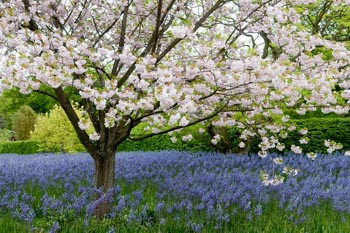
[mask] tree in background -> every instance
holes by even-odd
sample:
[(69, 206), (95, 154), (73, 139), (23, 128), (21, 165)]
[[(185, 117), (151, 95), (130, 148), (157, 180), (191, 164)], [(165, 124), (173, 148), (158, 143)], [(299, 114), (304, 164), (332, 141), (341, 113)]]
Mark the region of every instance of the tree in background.
[(347, 5), (339, 4), (333, 0), (319, 0), (317, 1), (313, 1), (313, 3), (296, 8), (302, 15), (303, 23), (309, 30), (313, 34), (317, 34), (323, 38), (330, 40), (342, 42), (350, 42), (350, 13), (349, 9)]
[(26, 140), (30, 139), (30, 134), (34, 129), (34, 125), (36, 121), (36, 113), (28, 106), (24, 105), (19, 108), (19, 110), (14, 114), (13, 119), (12, 128), (15, 134), (16, 141), (17, 140)]
[(7, 91), (3, 94), (2, 98), (7, 99), (11, 102), (6, 105), (6, 110), (10, 112), (13, 111), (17, 111), (22, 105), (26, 105), (31, 107), (36, 113), (46, 113), (50, 111), (50, 109), (52, 109), (55, 104), (55, 100), (45, 95), (39, 94), (41, 93), (34, 92), (28, 95), (24, 94), (23, 94), (17, 89), (12, 89)]
[[(44, 86), (39, 89), (29, 94), (23, 94), (16, 88), (9, 90), (5, 91), (1, 97), (0, 95), (0, 100), (1, 104), (0, 109), (0, 128), (12, 129), (12, 118), (15, 112), (23, 105), (27, 105), (31, 107), (36, 113), (40, 114), (44, 114), (49, 112), (57, 103), (57, 101), (49, 96), (41, 94), (42, 91), (46, 92), (50, 92), (50, 88)], [(76, 103), (80, 103), (81, 99), (80, 95), (74, 89), (70, 88), (66, 88), (65, 92), (71, 96), (71, 100)]]
[[(7, 107), (11, 104), (11, 100), (2, 96), (0, 96), (0, 128), (3, 129), (3, 128), (10, 129), (12, 128), (12, 116), (14, 113), (13, 111), (9, 111)], [(18, 110), (17, 108), (16, 112)]]
[[(82, 151), (84, 151), (84, 146), (80, 142), (73, 127), (70, 122), (63, 109), (58, 106), (54, 106), (49, 113), (43, 115), (39, 115), (35, 125), (35, 127), (31, 135), (31, 139), (38, 142), (39, 151), (46, 152), (65, 152), (72, 153)], [(79, 111), (75, 110), (79, 116)]]
[[(350, 54), (343, 43), (325, 40), (297, 25), (301, 24), (301, 15), (293, 7), (303, 3), (315, 3), (315, 0), (302, 1), (276, 0), (180, 0), (133, 0), (111, 1), (98, 0), (86, 1), (53, 1), (7, 0), (0, 3), (0, 45), (4, 52), (1, 70), (0, 90), (18, 88), (23, 93), (40, 92), (58, 101), (72, 124), (81, 142), (94, 159), (96, 171), (96, 186), (106, 192), (114, 185), (115, 155), (118, 145), (126, 139), (138, 140), (184, 128), (202, 122), (212, 121), (217, 126), (236, 126), (242, 130), (242, 141), (256, 135), (262, 138), (259, 155), (264, 158), (270, 148), (281, 148), (278, 138), (293, 128), (286, 128), (283, 123), (289, 120), (283, 114), (284, 108), (296, 108), (300, 114), (319, 108), (342, 115), (349, 111), (350, 90), (346, 87), (349, 69), (345, 64), (349, 63)], [(81, 97), (84, 110), (80, 119), (74, 109), (68, 88), (75, 90)], [(101, 218), (112, 208), (108, 199), (96, 203), (96, 216)], [(312, 52), (320, 46), (331, 50), (334, 57), (330, 60)], [(147, 128), (139, 135), (129, 133), (142, 122), (147, 122)], [(259, 44), (267, 39), (273, 55), (266, 54)], [(334, 92), (333, 87), (339, 83), (344, 89), (340, 92)], [(349, 0), (336, 2), (342, 5), (349, 5)], [(182, 140), (191, 140), (193, 135), (186, 135)], [(214, 135), (213, 140), (219, 140), (221, 135)], [(294, 146), (293, 151), (301, 153), (300, 149)], [(92, 125), (94, 132), (86, 132)], [(43, 85), (50, 90), (42, 90)]]

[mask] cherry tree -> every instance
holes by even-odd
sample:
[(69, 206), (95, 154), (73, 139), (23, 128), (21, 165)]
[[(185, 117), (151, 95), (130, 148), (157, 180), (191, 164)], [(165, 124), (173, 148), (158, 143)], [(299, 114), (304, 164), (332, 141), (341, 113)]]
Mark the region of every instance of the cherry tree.
[[(315, 3), (315, 0), (153, 0), (74, 0), (5, 0), (0, 3), (0, 45), (2, 53), (0, 69), (0, 91), (17, 87), (23, 93), (38, 92), (54, 98), (64, 110), (82, 143), (95, 161), (96, 177), (96, 186), (106, 192), (114, 185), (115, 155), (119, 144), (125, 140), (139, 140), (156, 135), (170, 133), (195, 124), (210, 121), (217, 126), (237, 126), (243, 129), (241, 147), (248, 138), (256, 135), (262, 138), (260, 157), (266, 157), (268, 149), (284, 149), (278, 138), (286, 136), (288, 131), (294, 128), (283, 125), (289, 118), (282, 113), (288, 108), (296, 108), (300, 114), (320, 108), (325, 112), (348, 113), (350, 96), (349, 65), (350, 54), (343, 43), (324, 40), (316, 33), (311, 33), (299, 26), (303, 16), (308, 13), (294, 10), (296, 5)], [(74, 110), (68, 89), (73, 90), (81, 96), (84, 110), (79, 114)], [(110, 209), (110, 203), (105, 201), (97, 205), (95, 213), (101, 219)], [(327, 60), (312, 51), (320, 47), (332, 50), (333, 59)], [(142, 123), (146, 126), (142, 135), (134, 135), (131, 130)], [(349, 1), (337, 0), (332, 3), (349, 7)], [(220, 140), (220, 135), (215, 135), (212, 141), (213, 145)], [(333, 89), (337, 84), (343, 89), (339, 93)], [(292, 150), (298, 153), (302, 151), (294, 144)], [(182, 140), (191, 140), (192, 135), (186, 135)]]

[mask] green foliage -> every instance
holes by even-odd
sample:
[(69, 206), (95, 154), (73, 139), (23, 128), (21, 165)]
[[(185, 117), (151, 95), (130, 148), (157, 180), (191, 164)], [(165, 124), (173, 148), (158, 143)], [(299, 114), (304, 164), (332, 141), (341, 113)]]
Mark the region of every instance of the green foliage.
[[(170, 139), (172, 137), (166, 134), (162, 135), (158, 135), (138, 141), (133, 141), (127, 140), (118, 146), (118, 151), (154, 151), (167, 150), (190, 151), (213, 151), (214, 149), (210, 143), (210, 138), (207, 132), (200, 134), (198, 131), (202, 126), (198, 124), (187, 128), (178, 133), (174, 133), (177, 138), (177, 142), (173, 143)], [(182, 136), (188, 135), (189, 134), (193, 135), (192, 141), (184, 142), (181, 140)], [(132, 132), (134, 134), (138, 134), (142, 131), (143, 125), (135, 128)]]
[(228, 129), (227, 133), (228, 137), (231, 142), (231, 149), (233, 153), (239, 153), (240, 149), (239, 150), (238, 145), (241, 141), (240, 137), (241, 133), (239, 129), (235, 127), (231, 127), (233, 128)]
[[(281, 140), (286, 146), (285, 152), (290, 150), (291, 145), (297, 145), (302, 148), (304, 153), (309, 152), (317, 152), (327, 154), (327, 149), (324, 144), (324, 140), (332, 140), (343, 145), (343, 150), (350, 150), (350, 118), (328, 118), (322, 117), (324, 118), (309, 118), (303, 119), (291, 120), (291, 124), (293, 124), (298, 128), (294, 131), (289, 133), (288, 138)], [(310, 140), (308, 144), (300, 144), (299, 141), (303, 136), (297, 131), (304, 128), (308, 129), (307, 136)], [(251, 152), (254, 153), (258, 152), (260, 150), (258, 146), (261, 140), (255, 140), (252, 147)]]
[(55, 100), (49, 97), (42, 94), (36, 93), (34, 92), (28, 95), (23, 95), (25, 94), (20, 93), (18, 89), (12, 89), (4, 92), (0, 98), (1, 105), (0, 108), (0, 118), (2, 119), (0, 123), (0, 128), (4, 128), (11, 129), (12, 125), (12, 118), (16, 111), (17, 112), (22, 105), (27, 105), (31, 107), (36, 113), (45, 113), (49, 111), (55, 104)]
[(189, 142), (183, 142), (179, 140), (175, 144), (170, 140), (170, 136), (166, 135), (158, 135), (156, 136), (139, 141), (133, 141), (127, 140), (118, 146), (118, 151), (154, 151), (167, 150), (190, 151), (212, 151), (213, 148), (204, 143), (199, 140), (195, 139)]
[[(5, 92), (4, 91), (3, 97), (11, 102), (7, 107), (7, 109), (11, 111), (15, 111), (20, 108), (21, 105), (27, 105), (31, 107), (35, 112), (40, 113), (45, 113), (49, 111), (55, 104), (55, 100), (50, 97), (43, 94), (38, 93), (34, 92), (28, 95), (23, 94), (17, 89), (12, 89)], [(49, 88), (43, 88), (42, 87), (43, 91), (49, 92)]]
[[(309, 144), (304, 145), (300, 145), (303, 149), (304, 152), (316, 152), (327, 153), (327, 149), (324, 145), (324, 140), (333, 140), (338, 143), (342, 144), (344, 150), (350, 150), (350, 118), (313, 118), (302, 120), (296, 120), (291, 123), (295, 123), (298, 129), (307, 128), (308, 132), (307, 136), (310, 140)], [(293, 143), (297, 145), (300, 138), (300, 134), (296, 131), (291, 133), (289, 138), (287, 138), (285, 142), (286, 146), (289, 146)]]
[[(322, 115), (320, 112), (316, 112), (306, 118), (300, 119), (295, 116), (291, 123), (296, 124), (298, 129), (307, 128), (309, 132), (307, 136), (311, 139), (308, 145), (300, 145), (299, 140), (301, 136), (297, 131), (290, 133), (288, 138), (283, 141), (288, 149), (292, 144), (299, 145), (303, 148), (304, 152), (313, 151), (327, 153), (324, 144), (324, 140), (330, 139), (343, 144), (345, 150), (350, 150), (350, 118), (344, 118), (336, 117), (332, 115), (326, 117), (312, 117)], [(48, 152), (57, 152), (61, 151), (70, 152), (86, 151), (80, 143), (72, 126), (62, 109), (58, 107), (54, 107), (50, 114), (46, 114), (39, 117), (32, 136), (33, 140), (38, 141), (39, 151)], [(212, 151), (216, 149), (210, 142), (211, 137), (205, 125), (197, 124), (174, 134), (177, 138), (177, 142), (173, 143), (168, 134), (154, 136), (149, 138), (138, 141), (133, 141), (127, 140), (118, 146), (118, 151), (153, 151), (168, 150), (191, 151)], [(240, 141), (239, 137), (240, 133), (237, 128), (231, 128), (226, 130), (227, 141), (231, 142), (229, 151), (235, 153), (241, 152), (237, 145)], [(133, 129), (132, 134), (137, 135), (141, 135), (144, 131), (144, 124)], [(259, 140), (255, 139), (250, 152), (259, 152)], [(182, 142), (181, 137), (189, 134), (193, 135), (192, 141), (186, 142)], [(199, 134), (199, 127), (207, 130), (203, 133)], [(15, 153), (15, 151), (8, 151), (7, 153)]]
[[(235, 126), (230, 128), (224, 127), (219, 127), (211, 125), (206, 128), (207, 129), (210, 135), (207, 135), (208, 139), (208, 146), (209, 146), (216, 149), (215, 150), (221, 153), (238, 153), (242, 152), (238, 149), (237, 144), (241, 141), (239, 137), (241, 133), (241, 131), (236, 127)], [(220, 139), (215, 145), (211, 143), (211, 139), (215, 137), (215, 135), (219, 135)]]
[[(0, 111), (0, 128), (4, 128), (11, 129), (12, 123), (11, 119), (14, 113), (23, 105), (27, 105), (31, 107), (36, 113), (47, 113), (56, 105), (56, 101), (52, 98), (46, 95), (41, 93), (33, 92), (27, 95), (21, 93), (18, 89), (15, 88), (10, 90), (5, 91), (0, 98), (0, 104), (1, 102)], [(78, 91), (68, 87), (64, 89), (67, 96), (68, 95), (73, 102), (77, 103), (81, 103), (81, 98), (79, 95)], [(52, 88), (44, 86), (40, 87), (40, 91), (48, 93), (53, 94)]]
[(12, 128), (15, 133), (15, 136), (17, 140), (26, 140), (30, 139), (30, 132), (34, 130), (34, 126), (36, 119), (36, 114), (31, 107), (24, 105), (19, 108), (19, 110), (14, 114), (13, 118), (13, 121)]
[(84, 146), (80, 142), (73, 127), (70, 122), (62, 108), (55, 106), (49, 113), (39, 116), (34, 130), (32, 134), (32, 139), (38, 141), (39, 151), (44, 152), (58, 152), (62, 151), (72, 153), (76, 152), (85, 151)]
[(8, 141), (12, 135), (12, 131), (7, 129), (0, 129), (0, 142)]
[(300, 13), (308, 11), (302, 18), (303, 22), (303, 26), (308, 30), (314, 34), (318, 34), (324, 38), (329, 40), (342, 41), (350, 41), (349, 33), (350, 19), (350, 6), (339, 5), (334, 3), (328, 0), (319, 0), (314, 3), (296, 6), (295, 9)]
[(27, 140), (25, 141), (18, 141), (4, 142), (0, 142), (0, 154), (10, 153), (21, 154), (32, 154), (40, 152), (37, 150), (39, 149), (38, 144), (36, 141)]
[(291, 119), (299, 120), (309, 118), (340, 118), (338, 117), (340, 116), (335, 113), (330, 113), (326, 115), (320, 110), (319, 110), (308, 112), (307, 111), (305, 115), (301, 115), (297, 113), (293, 110), (289, 110), (285, 112), (287, 116), (288, 115), (289, 115)]
[(12, 123), (12, 116), (17, 109), (15, 111), (11, 109), (12, 100), (3, 96), (0, 96), (0, 128), (2, 128), (11, 129)]

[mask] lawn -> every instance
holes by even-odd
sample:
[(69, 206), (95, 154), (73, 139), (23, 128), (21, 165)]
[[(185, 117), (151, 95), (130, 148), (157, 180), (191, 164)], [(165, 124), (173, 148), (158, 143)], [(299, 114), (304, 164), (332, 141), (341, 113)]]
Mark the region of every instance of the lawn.
[[(269, 158), (262, 159), (257, 156), (247, 156), (225, 155), (213, 153), (197, 153), (164, 151), (162, 152), (134, 152), (117, 154), (115, 187), (106, 198), (113, 198), (114, 202), (113, 211), (102, 223), (94, 219), (92, 215), (95, 203), (94, 198), (99, 192), (93, 188), (93, 160), (86, 154), (69, 155), (65, 154), (41, 154), (22, 156), (9, 154), (0, 156), (0, 232), (121, 232), (270, 232), (274, 233), (291, 232), (350, 232), (350, 158), (340, 154), (319, 156), (313, 161), (303, 156), (290, 154), (283, 156), (284, 165), (274, 165)], [(283, 184), (275, 186), (264, 186), (259, 177), (262, 170), (280, 175), (285, 165), (300, 170), (296, 176), (289, 175)]]

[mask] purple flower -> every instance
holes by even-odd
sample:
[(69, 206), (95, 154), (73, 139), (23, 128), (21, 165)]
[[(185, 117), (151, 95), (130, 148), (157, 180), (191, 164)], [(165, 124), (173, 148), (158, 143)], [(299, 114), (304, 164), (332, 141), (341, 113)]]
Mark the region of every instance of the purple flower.
[[(286, 155), (282, 158), (286, 166), (302, 170), (297, 177), (288, 177), (284, 183), (275, 187), (264, 187), (259, 178), (259, 172), (262, 168), (269, 174), (280, 174), (284, 168), (277, 167), (274, 171), (270, 161), (260, 159), (256, 156), (226, 156), (215, 153), (193, 153), (169, 151), (160, 152), (144, 152), (118, 153), (116, 160), (116, 186), (106, 193), (93, 187), (94, 181), (94, 162), (87, 154), (69, 155), (30, 155), (25, 157), (16, 155), (0, 155), (0, 218), (3, 213), (9, 213), (14, 217), (22, 221), (32, 222), (38, 214), (58, 222), (61, 216), (67, 216), (73, 212), (76, 217), (87, 216), (84, 220), (88, 224), (96, 206), (105, 200), (113, 202), (113, 210), (107, 218), (126, 217), (128, 221), (135, 221), (152, 226), (153, 221), (165, 222), (165, 218), (169, 216), (182, 222), (189, 222), (199, 215), (204, 217), (203, 221), (212, 221), (217, 228), (222, 231), (226, 222), (234, 215), (244, 210), (248, 220), (263, 214), (263, 207), (271, 201), (277, 201), (278, 207), (287, 212), (292, 222), (303, 220), (305, 208), (318, 205), (324, 201), (329, 201), (334, 210), (350, 214), (350, 157), (345, 157), (339, 154), (332, 156), (319, 156), (314, 162), (302, 156)], [(189, 231), (203, 231), (207, 225), (193, 222), (187, 226)], [(28, 187), (37, 191), (35, 195), (28, 191)]]

